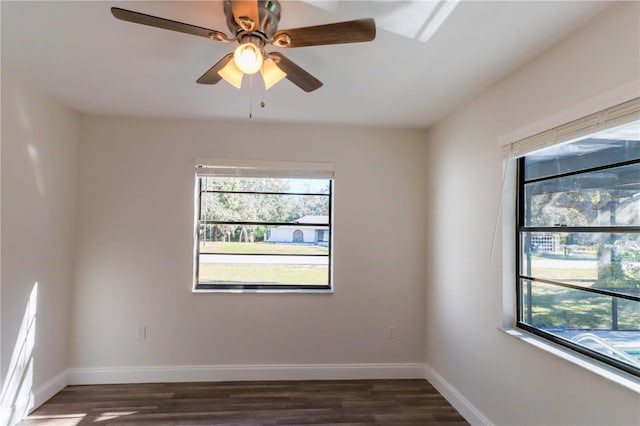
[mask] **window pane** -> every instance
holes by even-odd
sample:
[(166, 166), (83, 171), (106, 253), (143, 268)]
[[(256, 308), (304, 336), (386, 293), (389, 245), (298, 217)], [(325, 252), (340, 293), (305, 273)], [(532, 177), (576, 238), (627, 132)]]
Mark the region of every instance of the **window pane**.
[[(199, 235), (200, 249), (210, 252), (226, 253), (305, 254), (317, 254), (326, 250), (330, 243), (330, 235), (329, 226), (320, 224), (316, 225), (292, 224), (278, 226), (201, 223)], [(321, 223), (327, 220), (327, 216), (306, 216), (303, 221)]]
[[(197, 197), (199, 202), (196, 289), (220, 289), (224, 290), (247, 289), (267, 289), (272, 286), (276, 290), (314, 289), (321, 290), (330, 289), (331, 199), (332, 179), (262, 178), (199, 176)], [(283, 223), (277, 225), (267, 223)]]
[(640, 158), (640, 122), (636, 121), (621, 126), (596, 133), (577, 141), (545, 149), (527, 156), (525, 160), (525, 179), (528, 180), (602, 166)]
[(525, 189), (525, 226), (640, 226), (640, 163), (615, 168), (526, 184)]
[(329, 281), (329, 269), (328, 256), (311, 257), (307, 256), (272, 256), (264, 255), (260, 256), (244, 255), (212, 255), (200, 254), (199, 283), (204, 284), (253, 284), (266, 285), (289, 284), (314, 285), (326, 285)]
[(640, 367), (640, 302), (632, 301), (539, 283), (521, 279), (523, 297), (521, 301), (522, 321), (534, 327), (606, 355), (633, 366)]
[(289, 195), (226, 193), (201, 193), (201, 211), (200, 216), (202, 220), (231, 221), (289, 222), (314, 223), (328, 223), (329, 207), (329, 195)]
[(245, 192), (267, 192), (290, 193), (300, 193), (329, 194), (330, 188), (330, 180), (326, 179), (290, 179), (268, 178), (246, 178), (224, 177), (202, 177), (202, 190), (240, 191)]
[[(200, 254), (253, 254), (276, 255), (328, 255), (328, 240), (325, 245), (322, 241), (313, 244), (273, 243), (257, 241), (253, 243), (213, 241), (204, 241), (200, 240)], [(311, 232), (315, 231), (311, 228)], [(328, 233), (328, 229), (324, 232)]]
[(600, 288), (621, 293), (640, 296), (640, 234), (580, 233), (565, 233), (521, 232), (520, 273), (532, 277), (553, 280), (586, 287)]
[[(617, 298), (618, 329), (623, 330), (640, 330), (640, 302), (624, 299)], [(640, 334), (637, 334), (637, 339), (639, 340), (638, 344), (640, 345)], [(640, 350), (637, 355), (640, 356)]]
[(523, 301), (531, 312), (531, 319), (525, 318), (522, 320), (533, 326), (544, 330), (561, 329), (610, 329), (612, 325), (611, 306), (611, 297), (532, 281), (522, 279), (523, 284), (528, 288), (531, 284), (530, 300)]

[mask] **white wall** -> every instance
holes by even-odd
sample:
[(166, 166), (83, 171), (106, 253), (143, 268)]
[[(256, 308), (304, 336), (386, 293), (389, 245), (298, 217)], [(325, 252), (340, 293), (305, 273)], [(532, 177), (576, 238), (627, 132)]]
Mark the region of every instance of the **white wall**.
[[(72, 367), (81, 373), (100, 367), (278, 364), (422, 363), (424, 359), (424, 279), (425, 225), (424, 132), (302, 125), (270, 125), (247, 121), (235, 122), (83, 116), (80, 131), (79, 202), (77, 276), (73, 309)], [(193, 235), (194, 158), (224, 158), (258, 160), (327, 161), (335, 163), (335, 200), (334, 295), (270, 294), (195, 294), (191, 292)], [(135, 336), (139, 326), (148, 326), (148, 338), (139, 342)], [(387, 325), (395, 325), (396, 339), (387, 339)]]
[(2, 79), (1, 188), (2, 199), (1, 216), (2, 247), (1, 254), (1, 368), (2, 388), (0, 425), (18, 419), (31, 405), (41, 403), (64, 382), (64, 373), (68, 362), (70, 289), (73, 272), (78, 120), (77, 114), (23, 85), (3, 72)]
[(554, 116), (569, 117), (569, 110), (626, 86), (640, 94), (640, 3), (617, 3), (583, 29), (564, 40), (515, 73), (493, 86), (477, 98), (433, 128), (428, 137), (428, 175), (427, 319), (427, 363), (435, 377), (440, 377), (493, 423), (505, 425), (550, 425), (554, 424), (625, 425), (640, 424), (640, 397), (633, 392), (498, 331), (502, 323), (502, 271), (500, 234), (494, 258), (489, 259), (502, 183), (502, 160), (498, 140), (504, 135)]

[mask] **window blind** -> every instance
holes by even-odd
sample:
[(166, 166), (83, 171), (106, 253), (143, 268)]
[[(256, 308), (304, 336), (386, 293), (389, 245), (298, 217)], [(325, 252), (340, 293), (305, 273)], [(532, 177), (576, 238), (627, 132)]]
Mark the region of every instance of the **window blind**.
[(502, 147), (503, 154), (505, 158), (516, 158), (524, 156), (533, 152), (550, 146), (568, 142), (595, 132), (627, 123), (636, 120), (640, 120), (640, 97), (638, 97), (623, 103), (600, 111), (570, 122), (531, 136), (508, 144)]
[(198, 159), (195, 164), (197, 176), (240, 177), (281, 178), (331, 179), (334, 179), (334, 167), (332, 163), (318, 162), (292, 162), (270, 161), (252, 161), (230, 160), (208, 160)]

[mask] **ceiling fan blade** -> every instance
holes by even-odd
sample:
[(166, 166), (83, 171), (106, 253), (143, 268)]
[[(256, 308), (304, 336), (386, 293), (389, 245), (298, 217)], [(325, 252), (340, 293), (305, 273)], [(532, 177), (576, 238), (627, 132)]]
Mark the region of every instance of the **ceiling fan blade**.
[(228, 38), (224, 33), (211, 29), (205, 28), (167, 19), (115, 7), (111, 7), (111, 12), (114, 17), (121, 20), (179, 32), (219, 40), (227, 40)]
[(276, 64), (286, 74), (286, 78), (306, 92), (311, 92), (321, 87), (323, 83), (278, 52), (271, 52), (270, 56), (276, 58)]
[(357, 20), (314, 26), (277, 31), (273, 37), (273, 44), (279, 47), (298, 47), (350, 43), (373, 41), (376, 35), (376, 26), (373, 18), (366, 18)]
[(258, 0), (230, 0), (230, 3), (234, 18), (237, 24), (243, 29), (250, 32), (259, 28), (260, 22), (258, 4)]
[(215, 84), (223, 78), (217, 73), (222, 69), (233, 59), (233, 52), (226, 55), (199, 78), (198, 77), (197, 83), (202, 84)]

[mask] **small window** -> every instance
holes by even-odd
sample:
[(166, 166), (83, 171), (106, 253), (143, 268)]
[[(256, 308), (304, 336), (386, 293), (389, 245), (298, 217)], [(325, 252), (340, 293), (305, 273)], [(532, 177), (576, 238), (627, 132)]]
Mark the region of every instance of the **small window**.
[(331, 174), (325, 171), (274, 169), (259, 167), (201, 167), (196, 167), (196, 208), (195, 289), (226, 291), (330, 291), (332, 287), (331, 261), (332, 209), (333, 179)]
[(517, 254), (517, 326), (633, 374), (640, 375), (640, 124), (636, 121), (631, 123), (560, 145), (537, 151), (518, 160)]

